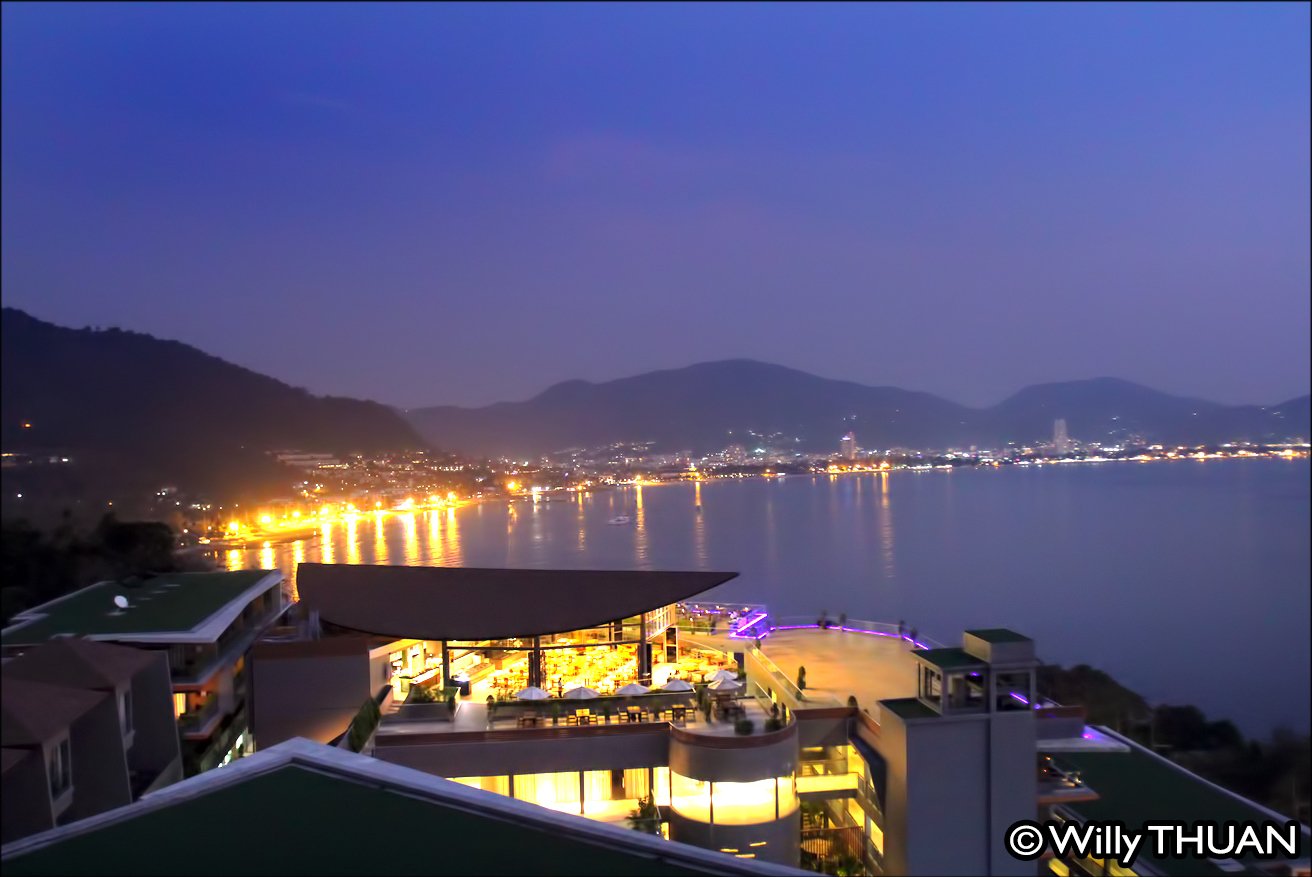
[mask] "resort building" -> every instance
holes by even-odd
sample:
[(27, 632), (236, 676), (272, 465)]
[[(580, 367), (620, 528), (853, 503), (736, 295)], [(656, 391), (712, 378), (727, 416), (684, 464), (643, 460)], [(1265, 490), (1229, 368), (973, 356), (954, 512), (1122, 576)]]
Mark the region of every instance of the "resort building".
[(78, 639), (52, 641), (4, 663), (0, 671), (0, 733), (3, 749), (1, 842), (7, 842), (126, 804), (144, 794), (178, 781), (182, 776), (178, 736), (171, 709), (171, 694), (166, 656)]
[(509, 798), (486, 794), (440, 778), (298, 738), (152, 794), (131, 805), (4, 846), (0, 858), (5, 875), (131, 875), (260, 874), (264, 875), (455, 874), (703, 875), (796, 875), (804, 872), (759, 861), (739, 859), (650, 836), (644, 833), (569, 816)]
[[(1118, 821), (1135, 831), (1150, 821), (1180, 821), (1191, 825), (1206, 821), (1221, 826), (1231, 823), (1259, 825), (1267, 821), (1285, 825), (1288, 818), (1205, 780), (1160, 755), (1107, 728), (1096, 729), (1108, 745), (1084, 748), (1081, 737), (1071, 741), (1050, 741), (1044, 746), (1057, 772), (1078, 777), (1081, 784), (1096, 790), (1096, 794), (1051, 802), (1047, 817), (1065, 822)], [(1048, 860), (1048, 869), (1061, 877), (1148, 875), (1171, 877), (1190, 875), (1277, 874), (1312, 875), (1312, 833), (1306, 825), (1298, 830), (1299, 847), (1295, 856), (1272, 860), (1257, 858), (1251, 851), (1232, 857), (1204, 857), (1184, 859), (1157, 856), (1145, 850), (1128, 869), (1112, 859), (1073, 855)]]
[[(345, 745), (344, 729), (372, 702), (382, 715), (355, 743), (376, 758), (567, 813), (621, 823), (645, 802), (658, 808), (653, 831), (717, 851), (790, 865), (832, 863), (891, 873), (1029, 873), (1033, 867), (1006, 854), (1001, 839), (1008, 824), (1038, 813), (1034, 643), (1007, 630), (970, 631), (959, 649), (921, 649), (890, 627), (875, 637), (857, 631), (774, 627), (761, 607), (691, 603), (689, 599), (733, 578), (733, 573), (502, 570), (303, 564), (298, 570), (299, 605), (254, 651), (255, 733), (262, 744), (298, 736)], [(804, 660), (813, 685), (804, 690), (792, 682)], [(765, 652), (792, 666), (785, 673)], [(849, 706), (849, 693), (867, 708)]]
[(11, 625), (0, 632), (0, 652), (6, 657), (18, 656), (45, 643), (73, 637), (128, 646), (166, 654), (177, 730), (181, 737), (184, 771), (188, 776), (218, 766), (253, 750), (248, 703), (248, 652), (255, 641), (286, 609), (281, 572), (256, 570), (235, 572), (169, 573), (114, 582), (101, 582), (16, 615)]
[[(1007, 829), (1018, 820), (1275, 818), (1105, 729), (1087, 726), (1082, 708), (1051, 703), (1037, 695), (1034, 641), (1006, 628), (971, 629), (951, 648), (896, 625), (857, 620), (774, 618), (765, 606), (705, 601), (733, 573), (519, 570), (301, 564), (298, 600), (249, 649), (251, 729), (262, 751), (225, 768), (149, 795), (135, 804), (5, 846), (4, 868), (15, 873), (81, 873), (102, 844), (125, 873), (193, 873), (258, 866), (260, 871), (354, 871), (375, 866), (370, 847), (386, 842), (389, 871), (432, 871), (425, 854), (440, 847), (445, 870), (529, 873), (792, 873), (793, 868), (848, 874), (1180, 874), (1205, 863), (1139, 859), (1131, 868), (1093, 859), (1017, 860), (1004, 846)], [(184, 858), (205, 845), (196, 834), (235, 808), (259, 826), (201, 865)], [(1299, 859), (1208, 863), (1209, 872), (1307, 873), (1306, 828)], [(146, 837), (165, 838), (159, 858), (142, 855)], [(275, 815), (304, 812), (313, 816), (288, 823)]]

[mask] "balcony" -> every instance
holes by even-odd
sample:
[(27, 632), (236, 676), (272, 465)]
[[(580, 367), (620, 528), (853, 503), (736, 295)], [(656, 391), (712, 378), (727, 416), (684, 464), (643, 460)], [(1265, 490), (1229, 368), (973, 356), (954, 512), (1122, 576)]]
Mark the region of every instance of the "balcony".
[(217, 726), (221, 716), (218, 695), (210, 697), (200, 708), (182, 714), (177, 717), (177, 722), (180, 735), (185, 739), (203, 739), (211, 734)]
[(1037, 787), (1039, 804), (1044, 805), (1098, 800), (1099, 795), (1084, 783), (1079, 772), (1059, 763), (1049, 756), (1043, 756), (1040, 763)]
[(203, 646), (198, 654), (179, 655), (177, 650), (187, 649), (184, 645), (170, 647), (170, 668), (174, 687), (194, 687), (203, 684), (222, 668), (235, 662), (265, 631), (281, 611), (281, 606), (275, 600), (265, 612), (250, 619), (239, 619), (223, 633), (216, 644)]

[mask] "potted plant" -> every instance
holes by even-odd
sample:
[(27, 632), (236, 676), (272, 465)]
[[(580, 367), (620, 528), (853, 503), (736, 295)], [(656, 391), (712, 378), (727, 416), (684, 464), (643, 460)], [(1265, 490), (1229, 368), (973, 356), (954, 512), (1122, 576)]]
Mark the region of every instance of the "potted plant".
[(632, 829), (652, 834), (660, 834), (660, 809), (654, 802), (653, 796), (650, 794), (638, 799), (638, 807), (630, 813), (626, 819)]
[(772, 732), (782, 730), (784, 726), (784, 722), (776, 715), (766, 720), (764, 727), (765, 732)]
[(751, 719), (743, 718), (737, 720), (734, 724), (734, 730), (736, 734), (743, 735), (749, 735), (753, 733), (755, 727), (754, 723)]
[(799, 690), (805, 690), (807, 686), (806, 683), (806, 668), (803, 666), (799, 666), (796, 683)]

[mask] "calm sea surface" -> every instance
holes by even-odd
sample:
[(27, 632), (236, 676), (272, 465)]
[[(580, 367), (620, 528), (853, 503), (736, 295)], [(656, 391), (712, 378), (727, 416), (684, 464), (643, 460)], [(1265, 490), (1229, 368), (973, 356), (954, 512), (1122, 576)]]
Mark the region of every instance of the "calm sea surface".
[[(1280, 725), (1308, 730), (1310, 706), (1309, 462), (1254, 460), (1100, 464), (739, 480), (618, 489), (546, 502), (488, 503), (451, 511), (361, 516), (354, 524), (334, 523), (313, 539), (220, 555), (229, 568), (278, 566), (290, 574), (298, 561), (524, 567), (734, 570), (741, 575), (710, 596), (767, 604), (775, 615), (845, 613), (854, 618), (907, 622), (929, 636), (956, 645), (964, 628), (1007, 626), (1033, 637), (1044, 661), (1096, 665), (1154, 701), (1197, 704), (1215, 718), (1229, 718), (1252, 735)], [(608, 525), (610, 517), (630, 514), (630, 525)]]

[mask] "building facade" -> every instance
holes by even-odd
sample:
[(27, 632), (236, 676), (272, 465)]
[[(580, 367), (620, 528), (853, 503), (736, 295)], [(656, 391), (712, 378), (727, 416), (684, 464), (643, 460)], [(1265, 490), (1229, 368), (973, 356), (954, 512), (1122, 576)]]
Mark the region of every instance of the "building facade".
[(167, 656), (177, 732), (181, 736), (183, 765), (187, 775), (203, 772), (254, 750), (250, 729), (248, 660), (251, 646), (286, 610), (281, 572), (257, 570), (236, 572), (172, 573), (118, 582), (101, 582), (16, 615), (10, 627), (0, 631), (0, 650), (6, 656), (16, 656), (49, 641), (70, 637), (119, 644)]

